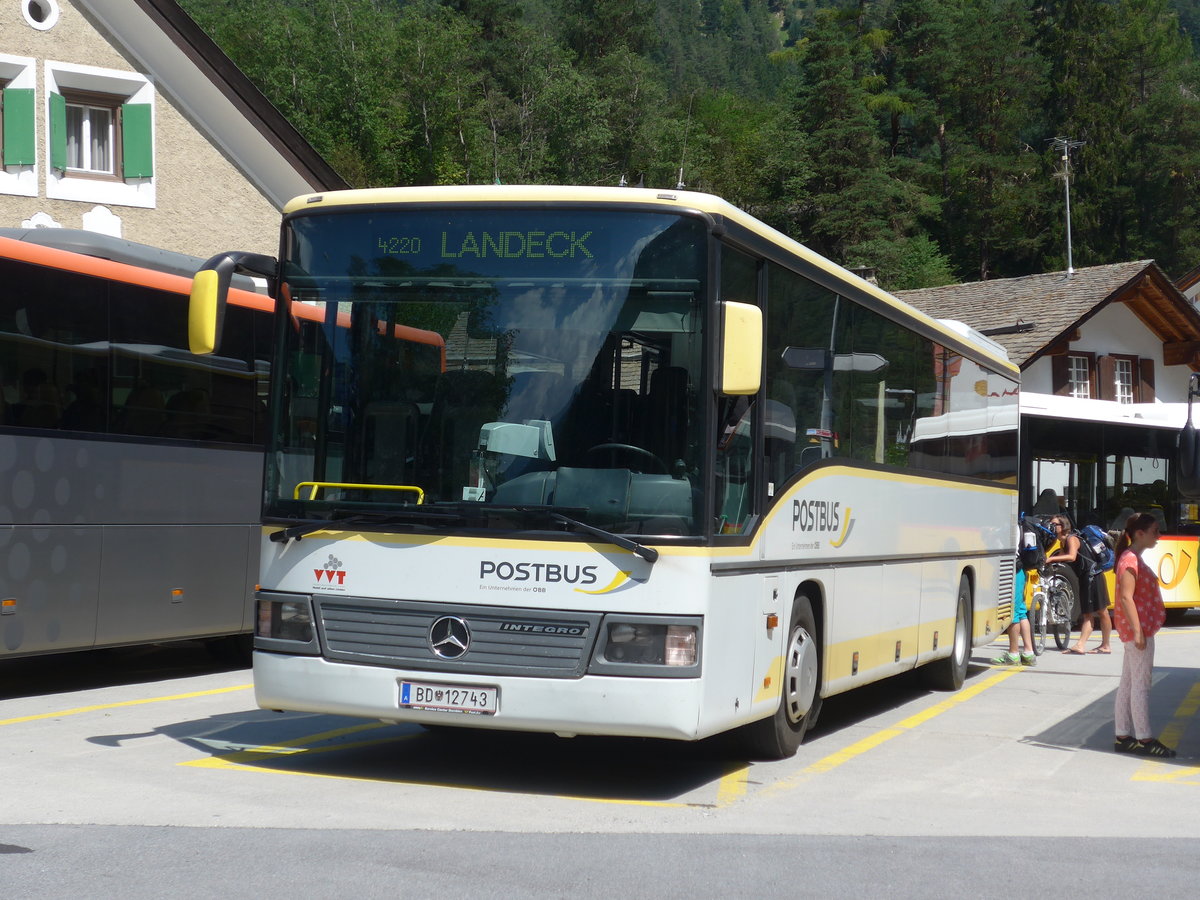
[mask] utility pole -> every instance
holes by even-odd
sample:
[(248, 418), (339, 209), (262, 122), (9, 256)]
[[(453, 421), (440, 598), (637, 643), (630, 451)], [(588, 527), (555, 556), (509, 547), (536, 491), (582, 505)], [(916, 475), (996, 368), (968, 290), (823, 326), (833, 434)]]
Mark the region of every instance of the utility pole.
[(1066, 225), (1066, 243), (1067, 275), (1072, 276), (1075, 271), (1073, 266), (1072, 249), (1070, 198), (1070, 150), (1081, 146), (1086, 142), (1072, 140), (1066, 137), (1060, 136), (1052, 139), (1055, 150), (1059, 155), (1062, 165), (1061, 173), (1055, 175), (1062, 178), (1064, 182)]

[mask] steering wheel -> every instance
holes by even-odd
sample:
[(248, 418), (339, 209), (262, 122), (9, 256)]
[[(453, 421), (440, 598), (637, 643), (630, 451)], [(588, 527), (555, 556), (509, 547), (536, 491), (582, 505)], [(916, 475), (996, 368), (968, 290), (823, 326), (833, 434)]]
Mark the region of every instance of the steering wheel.
[(584, 453), (584, 457), (603, 452), (624, 452), (652, 462), (659, 474), (669, 474), (670, 470), (660, 458), (652, 452), (638, 446), (621, 443), (601, 443), (590, 448)]

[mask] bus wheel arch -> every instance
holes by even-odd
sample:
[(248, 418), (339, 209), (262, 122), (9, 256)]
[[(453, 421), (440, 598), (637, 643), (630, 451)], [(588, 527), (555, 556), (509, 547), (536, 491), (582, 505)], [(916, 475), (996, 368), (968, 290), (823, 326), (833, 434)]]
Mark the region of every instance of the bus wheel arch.
[(919, 670), (922, 682), (925, 686), (936, 690), (957, 691), (964, 683), (973, 644), (974, 600), (975, 596), (973, 570), (965, 568), (960, 575), (956, 604), (955, 620), (951, 652), (946, 656), (928, 664)]
[(741, 730), (742, 744), (752, 757), (770, 759), (781, 759), (793, 756), (819, 715), (821, 706), (822, 671), (824, 651), (822, 641), (823, 607), (819, 600), (820, 590), (807, 582), (798, 588), (789, 611), (788, 627), (783, 637), (780, 702), (772, 715), (746, 726)]

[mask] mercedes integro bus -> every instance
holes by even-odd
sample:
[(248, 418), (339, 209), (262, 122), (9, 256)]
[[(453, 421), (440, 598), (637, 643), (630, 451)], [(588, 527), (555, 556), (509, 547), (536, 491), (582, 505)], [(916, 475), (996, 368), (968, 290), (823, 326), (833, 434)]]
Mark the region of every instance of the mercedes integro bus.
[[(194, 280), (189, 328), (194, 350), (213, 350), (227, 280), (236, 270), (267, 276), (277, 302), (253, 677), (259, 706), (447, 726), (695, 740), (736, 728), (748, 753), (775, 758), (793, 754), (828, 696), (919, 666), (934, 686), (961, 686), (972, 646), (995, 639), (1010, 618), (1015, 546), (1018, 373), (997, 345), (962, 327), (933, 320), (716, 197), (698, 193), (619, 188), (486, 186), (364, 190), (300, 196), (284, 210), (279, 258), (234, 252), (212, 258)], [(444, 347), (436, 365), (422, 350), (432, 332)], [(316, 311), (299, 319), (290, 304)]]

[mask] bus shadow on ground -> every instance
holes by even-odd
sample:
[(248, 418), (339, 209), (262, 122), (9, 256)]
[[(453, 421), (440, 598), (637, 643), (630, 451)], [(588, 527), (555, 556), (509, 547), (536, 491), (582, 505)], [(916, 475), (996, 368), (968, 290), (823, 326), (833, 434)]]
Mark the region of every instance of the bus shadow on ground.
[(155, 644), (55, 654), (0, 660), (0, 699), (12, 699), (161, 681), (249, 668), (249, 653), (240, 653), (229, 643), (213, 646), (200, 641), (183, 641), (166, 644)]
[(326, 715), (253, 710), (161, 726), (148, 733), (98, 735), (88, 739), (91, 743), (117, 748), (159, 735), (167, 736), (207, 755), (186, 765), (214, 768), (254, 770), (385, 783), (410, 784), (515, 793), (658, 802), (672, 801), (740, 769), (744, 765), (718, 753), (710, 742), (686, 743), (652, 739), (588, 737), (565, 739), (552, 735), (497, 731), (447, 726), (429, 730), (414, 724), (396, 724)]
[[(566, 739), (551, 735), (446, 726), (427, 729), (415, 724), (396, 724), (320, 714), (280, 713), (254, 709), (202, 719), (166, 724), (144, 733), (96, 735), (88, 739), (90, 743), (118, 749), (161, 734), (199, 751), (200, 758), (183, 764), (207, 768), (254, 770), (365, 781), (632, 802), (672, 803), (745, 768), (748, 760), (731, 734), (696, 742), (587, 736)], [(820, 721), (795, 758), (779, 765), (803, 765), (827, 752), (820, 744), (844, 730), (931, 693), (903, 675), (825, 701)], [(971, 675), (987, 670), (973, 666)]]
[[(1200, 754), (1200, 732), (1189, 727), (1199, 710), (1193, 691), (1200, 682), (1197, 669), (1181, 667), (1156, 667), (1150, 697), (1151, 721), (1158, 737), (1178, 751), (1173, 759), (1148, 758), (1158, 762), (1195, 768)], [(1040, 747), (1070, 751), (1089, 750), (1113, 754), (1115, 689), (1098, 698), (1074, 714), (1039, 733), (1021, 738), (1022, 743)]]

